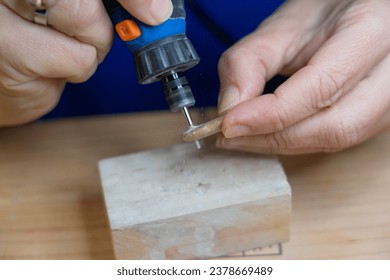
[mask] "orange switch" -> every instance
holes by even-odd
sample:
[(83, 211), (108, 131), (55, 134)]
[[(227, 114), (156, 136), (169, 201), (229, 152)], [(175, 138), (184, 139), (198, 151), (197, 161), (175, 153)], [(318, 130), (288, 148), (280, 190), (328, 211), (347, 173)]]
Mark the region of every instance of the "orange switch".
[(116, 24), (115, 28), (118, 34), (123, 41), (128, 41), (133, 40), (141, 36), (141, 31), (139, 27), (135, 21), (127, 19), (117, 24)]

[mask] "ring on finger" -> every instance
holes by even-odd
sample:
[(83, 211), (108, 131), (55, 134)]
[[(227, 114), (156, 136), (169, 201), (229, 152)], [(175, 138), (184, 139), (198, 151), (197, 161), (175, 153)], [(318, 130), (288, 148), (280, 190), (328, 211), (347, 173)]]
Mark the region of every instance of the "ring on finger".
[(29, 4), (35, 8), (34, 13), (34, 23), (46, 26), (48, 24), (47, 17), (47, 9), (52, 6), (58, 1), (56, 0), (26, 0)]
[(45, 9), (36, 9), (34, 12), (34, 23), (42, 25), (47, 26), (47, 10)]

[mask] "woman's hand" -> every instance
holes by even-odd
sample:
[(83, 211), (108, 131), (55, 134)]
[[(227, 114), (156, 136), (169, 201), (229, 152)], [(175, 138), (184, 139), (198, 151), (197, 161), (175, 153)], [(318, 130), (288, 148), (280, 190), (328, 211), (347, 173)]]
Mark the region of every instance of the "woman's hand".
[[(315, 152), (328, 152), (337, 151), (360, 143), (390, 126), (390, 1), (382, 0), (289, 0), (256, 30), (227, 51), (221, 58), (219, 66), (221, 89), (219, 104), (220, 113), (227, 112), (223, 124), (223, 135), (217, 141), (217, 147), (264, 153), (293, 154)], [(271, 94), (259, 95), (263, 90), (265, 82), (278, 73), (292, 76)]]
[[(34, 7), (29, 4), (30, 0), (0, 0), (0, 126), (7, 126), (16, 125), (28, 122), (40, 117), (49, 111), (57, 104), (66, 82), (72, 82), (76, 83), (85, 81), (94, 73), (98, 64), (103, 60), (111, 45), (113, 36), (112, 25), (101, 0), (65, 0), (45, 0), (48, 6), (47, 13), (48, 26), (43, 26), (33, 22)], [(172, 11), (172, 4), (170, 0), (121, 0), (122, 5), (128, 9), (132, 14), (144, 22), (152, 25), (159, 24), (169, 17)]]

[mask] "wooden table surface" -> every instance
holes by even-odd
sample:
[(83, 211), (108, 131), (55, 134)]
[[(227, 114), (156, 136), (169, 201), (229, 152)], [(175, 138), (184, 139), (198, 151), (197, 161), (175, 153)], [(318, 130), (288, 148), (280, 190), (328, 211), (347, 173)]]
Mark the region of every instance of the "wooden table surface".
[[(168, 112), (147, 113), (41, 121), (20, 127), (0, 129), (0, 259), (112, 259), (114, 256), (97, 165), (99, 159), (180, 143), (183, 124), (182, 115)], [(280, 157), (292, 188), (293, 200), (293, 210), (290, 241), (282, 245), (283, 251), (281, 255), (262, 257), (270, 259), (390, 259), (390, 132), (381, 135), (360, 146), (335, 154), (322, 154)]]

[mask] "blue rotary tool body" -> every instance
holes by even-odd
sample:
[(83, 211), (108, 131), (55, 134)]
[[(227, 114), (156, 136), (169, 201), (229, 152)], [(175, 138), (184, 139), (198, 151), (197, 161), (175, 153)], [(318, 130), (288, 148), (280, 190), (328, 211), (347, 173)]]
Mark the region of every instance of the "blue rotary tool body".
[(193, 46), (186, 35), (186, 15), (184, 5), (184, 0), (172, 0), (173, 6), (173, 12), (170, 18), (163, 23), (157, 26), (151, 26), (143, 23), (135, 18), (115, 0), (103, 0), (105, 7), (114, 25), (116, 32), (132, 53), (134, 58), (138, 80), (142, 84), (146, 84), (161, 81), (163, 86), (164, 93), (170, 109), (174, 112), (182, 110), (189, 126), (193, 125), (187, 107), (193, 106), (195, 102), (191, 89), (183, 72), (195, 66), (199, 61), (199, 57)]

